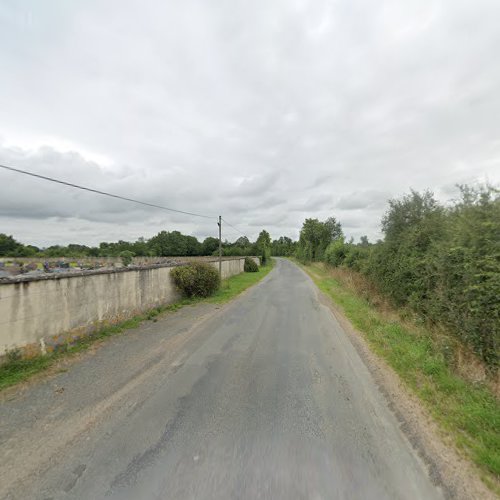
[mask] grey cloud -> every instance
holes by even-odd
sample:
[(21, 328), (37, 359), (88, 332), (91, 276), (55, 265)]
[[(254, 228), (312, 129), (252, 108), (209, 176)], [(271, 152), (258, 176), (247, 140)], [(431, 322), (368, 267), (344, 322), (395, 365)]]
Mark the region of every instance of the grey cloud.
[(386, 206), (388, 201), (391, 197), (390, 193), (382, 191), (368, 190), (364, 191), (354, 192), (340, 198), (335, 207), (342, 210), (363, 210), (380, 209)]
[[(98, 2), (27, 2), (0, 4), (0, 58), (3, 64), (0, 85), (0, 162), (175, 208), (225, 217), (254, 238), (263, 223), (274, 237), (299, 230), (304, 217), (348, 217), (353, 211), (361, 215), (355, 226), (344, 225), (349, 235), (379, 236), (378, 222), (384, 209), (384, 196), (429, 188), (443, 198), (453, 195), (449, 188), (456, 182), (484, 180), (500, 182), (500, 145), (497, 122), (500, 111), (500, 67), (498, 63), (500, 4), (494, 0), (471, 2), (416, 0), (387, 2), (381, 7), (367, 0), (340, 0), (336, 2), (299, 2), (258, 0), (250, 3), (189, 0), (182, 2), (150, 2), (147, 9), (137, 0)], [(214, 235), (214, 221), (164, 213), (0, 172), (0, 231), (10, 231), (24, 241), (56, 242), (62, 238), (91, 241), (115, 237), (130, 238), (172, 228), (199, 235)], [(79, 220), (86, 231), (75, 231)]]
[(272, 190), (273, 186), (279, 177), (279, 172), (273, 172), (263, 175), (258, 175), (243, 179), (235, 188), (235, 196), (242, 197), (262, 196), (271, 190)]

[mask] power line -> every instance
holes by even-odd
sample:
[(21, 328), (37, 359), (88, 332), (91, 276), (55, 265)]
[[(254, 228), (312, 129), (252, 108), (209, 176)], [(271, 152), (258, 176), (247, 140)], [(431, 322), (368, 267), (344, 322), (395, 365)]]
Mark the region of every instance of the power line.
[(0, 164), (1, 168), (14, 172), (19, 173), (38, 178), (52, 182), (87, 191), (131, 202), (142, 205), (182, 214), (203, 218), (212, 219), (216, 217), (214, 216), (204, 215), (175, 209), (125, 197), (75, 184), (60, 180), (23, 170), (7, 166)]
[(236, 227), (228, 222), (226, 219), (222, 218), (223, 221), (229, 226), (234, 229), (239, 233), (244, 236), (246, 236), (245, 233), (244, 233), (241, 231)]
[(239, 233), (234, 232), (228, 233), (223, 232), (222, 236), (225, 238), (229, 238), (228, 237), (232, 238), (240, 235), (239, 234)]

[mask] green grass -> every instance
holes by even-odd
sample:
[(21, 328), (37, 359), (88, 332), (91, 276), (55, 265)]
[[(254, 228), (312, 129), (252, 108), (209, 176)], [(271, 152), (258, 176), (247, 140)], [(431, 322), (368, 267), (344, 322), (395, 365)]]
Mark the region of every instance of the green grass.
[(274, 264), (274, 260), (270, 260), (269, 264), (265, 266), (260, 266), (258, 272), (249, 273), (245, 272), (223, 281), (219, 290), (212, 296), (206, 299), (209, 302), (218, 304), (227, 302), (247, 289), (265, 277), (272, 269)]
[(28, 359), (11, 359), (4, 363), (0, 368), (0, 390), (16, 384), (51, 366), (54, 361), (54, 355), (49, 355), (45, 356), (37, 356), (36, 358)]
[(273, 266), (272, 260), (269, 265), (260, 267), (259, 272), (253, 273), (242, 273), (222, 281), (220, 289), (211, 297), (205, 298), (182, 299), (175, 303), (164, 306), (157, 307), (120, 323), (106, 326), (93, 333), (77, 339), (70, 343), (61, 345), (53, 352), (44, 355), (40, 355), (24, 360), (16, 350), (8, 353), (6, 361), (0, 365), (0, 390), (4, 389), (26, 380), (38, 373), (47, 369), (64, 356), (70, 356), (87, 349), (90, 345), (99, 340), (122, 333), (126, 330), (140, 326), (142, 322), (149, 320), (157, 322), (157, 316), (166, 312), (174, 312), (185, 306), (203, 302), (221, 304), (229, 301), (265, 277), (271, 270)]
[(376, 309), (360, 296), (343, 286), (341, 282), (331, 277), (326, 267), (315, 264), (303, 267), (311, 276), (319, 288), (339, 305), (356, 329), (363, 333), (373, 350), (385, 359), (388, 363), (423, 402), (435, 419), (454, 439), (457, 446), (481, 469), (486, 484), (498, 493), (498, 488), (500, 477), (500, 405), (487, 386), (469, 382), (457, 375), (446, 362), (447, 353), (436, 341), (431, 332), (421, 327), (415, 327), (393, 319), (387, 319), (387, 315)]

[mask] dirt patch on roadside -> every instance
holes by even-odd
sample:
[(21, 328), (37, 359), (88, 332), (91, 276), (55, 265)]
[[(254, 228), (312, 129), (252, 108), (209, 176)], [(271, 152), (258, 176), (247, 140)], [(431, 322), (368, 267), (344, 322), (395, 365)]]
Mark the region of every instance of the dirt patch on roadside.
[(451, 439), (437, 424), (429, 413), (423, 406), (417, 396), (411, 393), (391, 367), (382, 359), (373, 353), (363, 335), (355, 329), (337, 305), (317, 288), (320, 301), (330, 309), (348, 335), (352, 343), (370, 371), (377, 385), (386, 398), (392, 410), (401, 424), (401, 428), (414, 448), (427, 465), (431, 479), (443, 488), (446, 497), (461, 500), (482, 499), (494, 499), (498, 498), (480, 479), (481, 472), (469, 461), (460, 455)]

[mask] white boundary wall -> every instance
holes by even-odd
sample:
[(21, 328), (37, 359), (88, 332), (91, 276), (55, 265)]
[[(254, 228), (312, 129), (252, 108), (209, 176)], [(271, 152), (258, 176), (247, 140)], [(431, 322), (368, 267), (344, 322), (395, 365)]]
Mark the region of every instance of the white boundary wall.
[[(130, 269), (108, 272), (95, 272), (90, 274), (65, 276), (51, 276), (47, 279), (20, 280), (15, 283), (0, 283), (0, 355), (11, 349), (31, 346), (35, 351), (53, 347), (95, 330), (103, 324), (122, 321), (139, 313), (160, 305), (171, 304), (181, 297), (172, 282), (170, 274), (173, 267), (155, 267), (153, 268)], [(243, 272), (244, 258), (235, 258), (222, 261), (222, 277), (226, 278)], [(218, 270), (218, 262), (210, 262)]]

